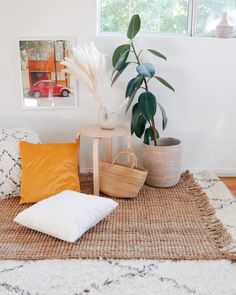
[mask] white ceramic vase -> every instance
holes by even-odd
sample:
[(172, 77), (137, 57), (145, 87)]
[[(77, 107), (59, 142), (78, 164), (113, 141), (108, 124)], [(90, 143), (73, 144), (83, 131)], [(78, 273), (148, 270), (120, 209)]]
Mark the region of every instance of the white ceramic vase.
[(233, 26), (230, 25), (228, 20), (228, 16), (226, 12), (222, 14), (222, 18), (220, 22), (216, 27), (216, 37), (221, 38), (231, 38), (233, 35)]

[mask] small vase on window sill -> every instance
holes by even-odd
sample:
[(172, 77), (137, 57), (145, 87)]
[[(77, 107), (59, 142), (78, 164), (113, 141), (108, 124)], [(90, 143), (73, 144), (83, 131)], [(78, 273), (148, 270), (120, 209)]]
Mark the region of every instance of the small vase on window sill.
[(99, 109), (99, 124), (100, 128), (110, 130), (114, 129), (116, 126), (116, 116), (115, 112), (109, 112), (108, 113), (107, 108), (103, 107)]
[(225, 11), (222, 15), (222, 18), (220, 22), (216, 27), (216, 37), (221, 38), (231, 38), (233, 35), (233, 26), (230, 25), (228, 20), (228, 16), (226, 12)]

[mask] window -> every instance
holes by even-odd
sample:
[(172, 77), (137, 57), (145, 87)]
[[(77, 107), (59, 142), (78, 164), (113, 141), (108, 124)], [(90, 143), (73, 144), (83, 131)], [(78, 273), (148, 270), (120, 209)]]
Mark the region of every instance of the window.
[(228, 12), (228, 18), (231, 25), (235, 26), (236, 24), (236, 0), (198, 0), (197, 7), (197, 12), (196, 10), (197, 15), (196, 32), (198, 34), (213, 34), (215, 30), (216, 25), (218, 24), (221, 18), (222, 12)]
[(151, 0), (99, 0), (100, 26), (100, 32), (105, 33), (125, 33), (130, 19), (133, 14), (137, 13), (141, 16), (142, 22), (142, 33), (163, 33), (186, 34), (192, 35), (195, 34), (213, 34), (216, 26), (221, 18), (222, 12), (229, 11), (229, 20), (232, 25), (236, 25), (236, 0)]
[(131, 16), (136, 13), (139, 13), (143, 23), (142, 27), (142, 31), (148, 33), (164, 32), (177, 33), (187, 33), (187, 27), (188, 21), (187, 16), (188, 8), (188, 4), (187, 0), (154, 0), (150, 1), (140, 0), (129, 0), (131, 1), (123, 0), (117, 0), (113, 1), (109, 0), (101, 0), (101, 32), (125, 32), (127, 29), (128, 23)]
[(38, 87), (45, 87), (47, 85), (45, 83), (41, 82), (39, 84), (38, 82)]
[(51, 72), (51, 78), (52, 80), (56, 80), (56, 76), (57, 76), (57, 81), (58, 80), (66, 80), (66, 76), (65, 72), (57, 72), (57, 75), (55, 73), (56, 72)]

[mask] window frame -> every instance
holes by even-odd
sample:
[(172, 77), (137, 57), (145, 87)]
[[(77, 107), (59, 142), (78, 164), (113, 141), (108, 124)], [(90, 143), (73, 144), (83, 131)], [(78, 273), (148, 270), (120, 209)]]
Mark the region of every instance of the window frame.
[[(197, 33), (197, 18), (198, 0), (188, 0), (187, 21), (187, 33), (170, 33), (166, 32), (166, 33), (151, 32), (147, 33), (143, 32), (140, 32), (140, 35), (144, 37), (163, 36), (173, 36), (194, 37), (192, 36), (201, 37), (215, 37), (214, 33), (204, 33), (206, 34)], [(102, 21), (101, 8), (102, 6), (101, 1), (103, 0), (97, 0), (97, 36), (124, 36), (125, 34), (126, 33), (118, 32), (104, 32), (101, 30), (102, 26)]]

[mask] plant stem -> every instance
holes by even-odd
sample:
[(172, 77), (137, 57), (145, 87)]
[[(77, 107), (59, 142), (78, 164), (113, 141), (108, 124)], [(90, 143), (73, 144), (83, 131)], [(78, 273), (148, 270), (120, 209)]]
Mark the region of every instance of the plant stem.
[(131, 40), (131, 44), (133, 51), (133, 52), (136, 58), (139, 65), (141, 64), (139, 58), (139, 57), (134, 46), (133, 40), (132, 42)]
[[(153, 119), (152, 117), (151, 122), (149, 122), (150, 126), (152, 129), (154, 141), (154, 145), (157, 146), (156, 129), (154, 117)], [(133, 52), (137, 60), (138, 65), (141, 65), (140, 58), (139, 60), (139, 55), (138, 55), (134, 46), (133, 40), (132, 42), (131, 40), (131, 44), (133, 51)], [(149, 91), (148, 85), (148, 82), (146, 78), (147, 77), (144, 77), (144, 81), (146, 93), (147, 92)]]
[(152, 118), (151, 123), (151, 125), (150, 123), (153, 133), (154, 138), (153, 136), (154, 139), (154, 145), (157, 146), (157, 145), (156, 130), (154, 118)]

